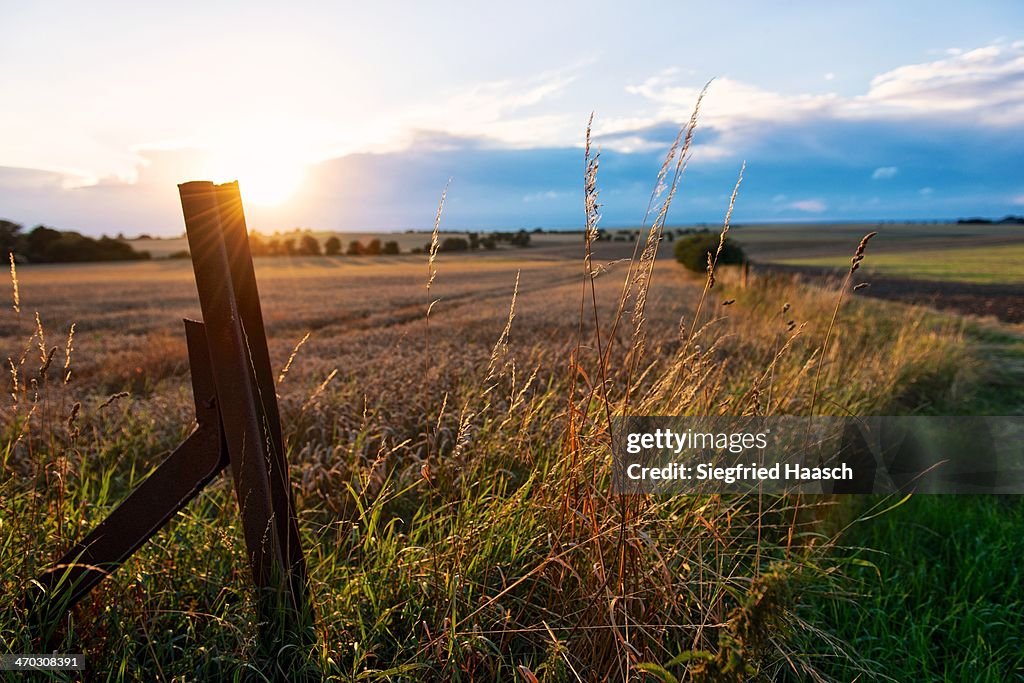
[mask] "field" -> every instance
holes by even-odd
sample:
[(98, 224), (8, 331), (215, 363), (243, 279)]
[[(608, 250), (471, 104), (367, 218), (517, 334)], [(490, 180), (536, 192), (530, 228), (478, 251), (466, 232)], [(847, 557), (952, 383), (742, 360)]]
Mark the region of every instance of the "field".
[[(916, 250), (905, 253), (883, 253), (874, 257), (868, 273), (903, 276), (908, 278), (989, 284), (1024, 284), (1024, 243), (1009, 245), (974, 247), (953, 247), (941, 250)], [(841, 268), (845, 265), (846, 258), (826, 258), (786, 259), (781, 262), (786, 264)]]
[[(872, 520), (867, 516), (899, 501), (704, 497), (623, 499), (608, 493), (607, 415), (628, 409), (639, 414), (807, 414), (885, 414), (1019, 411), (1019, 377), (995, 365), (1019, 361), (1019, 330), (996, 320), (972, 320), (902, 303), (847, 296), (828, 346), (823, 345), (839, 293), (826, 282), (804, 282), (772, 270), (756, 271), (744, 287), (739, 273), (721, 269), (706, 300), (704, 280), (679, 268), (665, 243), (657, 260), (630, 261), (633, 244), (596, 242), (592, 279), (586, 275), (583, 236), (544, 239), (528, 249), (440, 256), (431, 285), (427, 256), (262, 258), (256, 264), (274, 369), (282, 372), (278, 389), (317, 615), (318, 644), (288, 676), (313, 680), (557, 680), (689, 676), (691, 680), (896, 678), (1004, 681), (1024, 666), (1022, 585), (1015, 569), (1024, 523), (1020, 501), (915, 498)], [(11, 651), (31, 651), (20, 600), (27, 582), (113, 507), (186, 435), (192, 422), (182, 318), (199, 316), (190, 261), (167, 260), (126, 264), (22, 267), (18, 272), (18, 305), (0, 313), (0, 335), (11, 361), (0, 488), (1, 639)], [(256, 676), (256, 627), (233, 491), (223, 477), (76, 609), (62, 651), (87, 652), (91, 670), (116, 672), (111, 679), (245, 679)], [(856, 225), (803, 245), (814, 258), (851, 253), (866, 230)], [(734, 233), (756, 258), (785, 251), (751, 227)]]
[(844, 245), (869, 231), (878, 231), (872, 254), (858, 275), (857, 282), (868, 282), (871, 286), (858, 292), (863, 296), (921, 304), (977, 316), (987, 316), (1015, 324), (1024, 323), (1024, 227), (1010, 224), (892, 223), (866, 224), (810, 224), (741, 226), (734, 229), (734, 236), (761, 267), (802, 275), (816, 279), (833, 277), (849, 268), (849, 256)]
[[(765, 261), (831, 260), (839, 266), (844, 258), (848, 264), (849, 246), (869, 231), (878, 231), (878, 238), (874, 241), (872, 257), (884, 260), (901, 256), (905, 259), (916, 261), (922, 253), (927, 260), (937, 259), (951, 261), (938, 255), (964, 249), (988, 248), (995, 255), (1008, 246), (1019, 248), (1024, 242), (1024, 226), (1009, 224), (982, 224), (873, 222), (824, 224), (811, 223), (740, 225), (732, 228), (732, 236), (746, 246), (755, 259)], [(879, 264), (872, 262), (865, 267), (874, 267)], [(1015, 267), (1006, 258), (1005, 265)]]

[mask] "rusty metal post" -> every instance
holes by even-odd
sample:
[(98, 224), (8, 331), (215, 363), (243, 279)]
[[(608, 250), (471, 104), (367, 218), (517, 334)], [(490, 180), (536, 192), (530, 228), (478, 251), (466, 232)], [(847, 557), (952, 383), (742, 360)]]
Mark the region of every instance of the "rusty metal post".
[(275, 512), (274, 521), (292, 591), (302, 603), (307, 586), (306, 569), (300, 541), (294, 501), (284, 449), (274, 376), (271, 367), (260, 301), (239, 188), (237, 181), (216, 186), (218, 209), (238, 309), (250, 356), (251, 366), (255, 377), (256, 397), (262, 411), (268, 448), (267, 463), (272, 508)]
[(305, 570), (281, 436), (280, 420), (242, 206), (236, 183), (220, 186), (207, 182), (191, 182), (178, 186), (204, 321), (223, 428), (241, 514), (249, 560), (255, 584), (277, 600), (275, 605), (262, 609), (273, 630), (295, 631), (311, 612), (307, 593)]
[(304, 647), (314, 635), (306, 572), (282, 436), (279, 411), (238, 183), (191, 182), (178, 186), (204, 322), (185, 321), (197, 421), (195, 430), (122, 504), (38, 580), (43, 593), (34, 597), (30, 606), (37, 633), (49, 641), (64, 614), (105, 576), (109, 575), (230, 463), (241, 514), (249, 564), (260, 595), (261, 623), (267, 655), (291, 657), (301, 667)]

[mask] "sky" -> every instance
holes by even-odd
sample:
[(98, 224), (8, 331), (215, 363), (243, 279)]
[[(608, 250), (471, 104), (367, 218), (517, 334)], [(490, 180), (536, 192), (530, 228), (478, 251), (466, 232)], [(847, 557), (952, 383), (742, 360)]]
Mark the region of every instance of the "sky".
[(5, 3), (0, 15), (0, 218), (88, 233), (176, 235), (183, 231), (176, 184), (194, 179), (240, 180), (250, 227), (268, 232), (296, 227), (354, 231), (430, 228), (442, 188), (452, 179), (442, 225), (450, 229), (576, 228), (583, 220), (583, 143), (587, 118), (594, 112), (594, 140), (601, 150), (602, 226), (638, 225), (666, 150), (709, 80), (689, 165), (669, 219), (677, 224), (721, 221), (741, 164), (748, 164), (733, 219), (737, 222), (920, 219), (1024, 214), (1024, 4), (1017, 2), (709, 2), (323, 3), (183, 2)]

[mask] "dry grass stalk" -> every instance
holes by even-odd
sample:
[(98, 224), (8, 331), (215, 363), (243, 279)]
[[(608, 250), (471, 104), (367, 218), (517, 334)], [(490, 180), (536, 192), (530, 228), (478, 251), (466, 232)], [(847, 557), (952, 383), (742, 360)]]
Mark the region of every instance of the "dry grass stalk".
[(75, 328), (75, 323), (71, 323), (65, 347), (65, 357), (62, 372), (62, 383), (66, 385), (70, 381), (71, 375), (71, 361), (73, 350), (73, 343)]
[(587, 123), (585, 135), (585, 162), (584, 187), (586, 243), (591, 243), (597, 238), (600, 215), (600, 205), (598, 201), (599, 192), (596, 182), (600, 159), (600, 149), (591, 155), (592, 135), (592, 127), (595, 113), (591, 113)]
[(123, 398), (126, 398), (130, 396), (130, 392), (126, 391), (123, 391), (112, 394), (98, 407), (99, 410), (103, 410), (110, 406), (117, 401)]
[(48, 351), (39, 369), (38, 374), (40, 379), (45, 379), (50, 366), (51, 366), (52, 362), (57, 350), (56, 345)]
[[(627, 390), (623, 400), (623, 410), (628, 404), (633, 381), (639, 361), (643, 354), (645, 310), (655, 261), (671, 205), (690, 158), (690, 149), (696, 133), (702, 102), (710, 85), (709, 81), (698, 95), (688, 123), (679, 130), (661, 166), (645, 213), (642, 230), (654, 206), (659, 208), (648, 233), (644, 249), (638, 263), (636, 246), (626, 277), (617, 313), (612, 325), (610, 337), (614, 338), (621, 316), (629, 300), (633, 298), (633, 332), (630, 371), (627, 381)], [(675, 162), (671, 183), (665, 185), (668, 172)], [(659, 205), (659, 199), (667, 188), (669, 193)]]
[(487, 393), (494, 387), (490, 383), (495, 378), (498, 360), (500, 356), (508, 353), (508, 341), (513, 321), (515, 317), (515, 310), (519, 289), (521, 270), (517, 270), (512, 298), (510, 304), (509, 311), (505, 326), (494, 346), (488, 364), (488, 370), (484, 380), (484, 384), (488, 385), (484, 392)]
[(13, 404), (16, 406), (18, 402), (19, 390), (19, 374), (17, 366), (12, 358), (7, 358), (10, 368), (11, 382), (12, 388), (11, 395)]
[(311, 336), (311, 332), (307, 332), (300, 341), (296, 344), (288, 358), (285, 365), (278, 377), (277, 384), (281, 385), (285, 379), (300, 349)]
[(338, 373), (338, 369), (334, 368), (325, 379), (312, 393), (303, 405), (300, 413), (305, 411), (309, 407), (315, 403)]
[(14, 256), (13, 252), (9, 253), (10, 265), (10, 270), (13, 293), (13, 310), (20, 316), (21, 311), (20, 304), (20, 299), (19, 284)]
[(844, 297), (854, 274), (859, 267), (864, 258), (866, 247), (870, 240), (877, 235), (877, 231), (872, 231), (865, 235), (859, 243), (851, 260), (851, 265), (840, 288), (834, 308), (819, 355), (819, 361), (816, 367), (808, 415), (813, 416), (817, 397), (822, 366), (825, 362), (825, 357)]
[(40, 354), (40, 364), (45, 363), (47, 355), (47, 351), (44, 332), (39, 313), (36, 310), (35, 314), (36, 330), (36, 334), (38, 338), (38, 347)]
[(66, 424), (69, 433), (72, 439), (78, 438), (79, 430), (76, 424), (76, 421), (79, 415), (81, 408), (81, 403), (77, 401), (73, 405), (70, 413), (67, 419)]
[(708, 293), (715, 285), (715, 273), (718, 259), (729, 231), (731, 218), (745, 169), (745, 160), (742, 165), (735, 185), (731, 195), (729, 204), (723, 225), (718, 245), (713, 257), (709, 251), (708, 255), (707, 274), (704, 288), (697, 304), (690, 330), (685, 341), (687, 345), (692, 341), (698, 320)]
[[(434, 222), (428, 256), (428, 275), (426, 285), (429, 300), (429, 293), (437, 273), (435, 262), (439, 247), (439, 226), (448, 191), (451, 181), (450, 177), (442, 192)], [(433, 303), (429, 304), (432, 308)]]

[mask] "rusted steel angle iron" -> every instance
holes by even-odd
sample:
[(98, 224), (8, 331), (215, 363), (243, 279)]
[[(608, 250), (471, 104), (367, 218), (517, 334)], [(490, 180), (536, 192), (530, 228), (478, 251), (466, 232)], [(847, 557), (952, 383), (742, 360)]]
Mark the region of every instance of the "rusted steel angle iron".
[(33, 622), (46, 639), (62, 616), (105, 577), (115, 570), (207, 485), (222, 470), (230, 464), (241, 513), (249, 563), (257, 588), (277, 588), (288, 598), (284, 607), (309, 611), (306, 572), (282, 440), (279, 410), (238, 183), (191, 182), (179, 186), (183, 211), (204, 322), (185, 320), (186, 335), (196, 413), (196, 428), (147, 479), (102, 522), (37, 579), (41, 594), (32, 597)]

